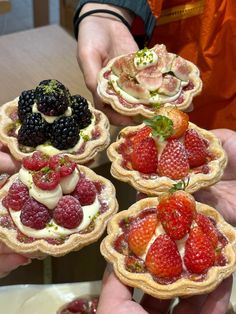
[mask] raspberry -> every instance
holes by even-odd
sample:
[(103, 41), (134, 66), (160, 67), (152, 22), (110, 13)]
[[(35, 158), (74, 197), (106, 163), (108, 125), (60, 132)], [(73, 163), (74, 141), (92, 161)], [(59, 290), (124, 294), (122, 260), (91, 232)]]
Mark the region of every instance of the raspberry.
[(22, 224), (28, 227), (39, 230), (45, 228), (47, 224), (51, 219), (51, 216), (48, 209), (42, 204), (31, 198), (23, 205), (21, 212), (20, 217)]
[(25, 169), (26, 168), (27, 170), (36, 171), (37, 171), (48, 165), (48, 160), (49, 160), (48, 156), (43, 153), (39, 151), (35, 151), (33, 154), (33, 155), (23, 158), (22, 163)]
[(39, 171), (33, 174), (32, 176), (34, 184), (39, 188), (43, 190), (52, 190), (56, 188), (59, 183), (60, 179), (60, 175), (59, 173), (52, 170), (48, 167), (44, 167)]
[(68, 229), (72, 229), (77, 227), (81, 222), (83, 218), (83, 213), (80, 202), (74, 197), (69, 195), (66, 195), (61, 198), (58, 203), (53, 213), (53, 218), (56, 222), (59, 225)]
[(9, 189), (8, 193), (4, 201), (4, 203), (3, 205), (16, 211), (20, 210), (24, 204), (29, 198), (29, 194), (28, 189), (21, 181), (17, 181), (13, 183)]
[(96, 195), (96, 190), (95, 186), (92, 182), (88, 180), (83, 178), (84, 179), (79, 180), (73, 193), (72, 194), (75, 198), (79, 200), (80, 204), (83, 206), (90, 205), (95, 201)]
[(50, 158), (49, 163), (50, 168), (58, 172), (58, 174), (59, 172), (61, 177), (65, 177), (69, 175), (74, 171), (76, 167), (76, 163), (70, 160), (69, 156), (65, 155), (61, 155), (57, 154), (59, 155), (55, 155)]

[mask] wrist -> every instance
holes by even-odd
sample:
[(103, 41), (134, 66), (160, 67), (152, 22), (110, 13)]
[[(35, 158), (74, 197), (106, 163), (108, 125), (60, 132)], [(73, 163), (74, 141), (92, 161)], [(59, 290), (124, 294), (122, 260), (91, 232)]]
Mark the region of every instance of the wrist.
[[(79, 15), (80, 16), (89, 11), (99, 9), (104, 9), (116, 12), (117, 13), (123, 17), (128, 23), (130, 26), (132, 23), (134, 18), (134, 14), (130, 11), (127, 9), (121, 8), (121, 7), (108, 4), (92, 3), (86, 3), (82, 8)], [(106, 13), (96, 13), (97, 16), (105, 17), (109, 17), (110, 16)], [(113, 16), (113, 18), (117, 19), (118, 22), (119, 20), (119, 18)]]

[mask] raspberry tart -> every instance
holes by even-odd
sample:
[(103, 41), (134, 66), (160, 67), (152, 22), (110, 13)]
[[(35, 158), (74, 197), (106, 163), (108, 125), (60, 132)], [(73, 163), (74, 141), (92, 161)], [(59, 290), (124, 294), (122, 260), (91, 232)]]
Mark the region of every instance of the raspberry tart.
[(192, 193), (203, 187), (209, 186), (220, 180), (227, 162), (227, 157), (218, 139), (213, 133), (198, 127), (189, 121), (187, 114), (174, 107), (158, 109), (159, 114), (150, 119), (145, 120), (145, 123), (138, 126), (132, 126), (124, 128), (120, 133), (116, 142), (112, 143), (109, 147), (107, 151), (108, 156), (112, 163), (111, 172), (114, 177), (122, 181), (128, 182), (139, 191), (151, 195), (158, 195), (166, 191), (178, 182), (183, 181), (187, 184), (186, 191)]
[(180, 109), (185, 110), (189, 108), (192, 102), (193, 97), (199, 94), (202, 88), (202, 82), (199, 76), (199, 70), (194, 64), (173, 53), (168, 53), (164, 45), (155, 45), (152, 49), (145, 48), (134, 53), (117, 57), (113, 59), (103, 68), (99, 74), (98, 83), (98, 93), (104, 102), (110, 104), (115, 111), (128, 116), (135, 116), (140, 115), (149, 118), (155, 115), (156, 109), (174, 105)]
[(115, 215), (108, 224), (108, 236), (101, 242), (101, 252), (108, 262), (112, 262), (115, 273), (122, 282), (130, 286), (139, 288), (156, 298), (167, 299), (180, 296), (189, 296), (208, 293), (215, 289), (219, 283), (235, 271), (236, 267), (236, 231), (232, 226), (225, 222), (222, 216), (212, 207), (195, 201), (192, 195), (184, 191), (177, 191), (170, 193), (165, 193), (161, 196), (143, 199), (134, 204), (130, 208)]
[(103, 113), (95, 109), (86, 99), (79, 95), (71, 95), (66, 87), (61, 83), (56, 80), (43, 80), (35, 89), (22, 92), (19, 98), (5, 104), (0, 109), (0, 139), (4, 144), (8, 146), (12, 154), (16, 159), (20, 160), (24, 157), (31, 155), (36, 149), (49, 155), (53, 155), (65, 152), (69, 154), (71, 158), (83, 164), (91, 160), (96, 156), (97, 152), (104, 150), (109, 144), (110, 140), (109, 129), (109, 121)]
[(59, 154), (50, 157), (36, 150), (32, 156), (25, 157), (22, 161), (22, 166), (19, 172), (10, 178), (0, 191), (0, 239), (8, 246), (18, 253), (39, 257), (48, 254), (54, 256), (59, 256), (64, 255), (71, 251), (78, 250), (87, 245), (97, 240), (105, 230), (107, 221), (117, 210), (118, 205), (115, 195), (115, 189), (109, 180), (97, 175), (87, 167), (77, 164), (66, 155)]

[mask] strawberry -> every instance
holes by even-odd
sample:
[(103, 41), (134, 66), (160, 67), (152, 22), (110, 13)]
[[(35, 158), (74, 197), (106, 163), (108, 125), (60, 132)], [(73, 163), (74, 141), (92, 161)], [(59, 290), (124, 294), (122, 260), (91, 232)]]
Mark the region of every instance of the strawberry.
[(157, 207), (157, 215), (166, 233), (174, 240), (179, 240), (183, 238), (189, 231), (193, 220), (196, 214), (195, 200), (191, 195), (183, 191), (175, 191), (177, 192), (167, 194), (162, 196)]
[(44, 167), (39, 171), (34, 173), (32, 176), (34, 184), (39, 188), (43, 190), (52, 190), (56, 188), (59, 183), (60, 179), (60, 174), (57, 172), (52, 170), (48, 167)]
[(149, 272), (154, 275), (161, 278), (171, 278), (176, 277), (180, 275), (182, 271), (182, 261), (176, 244), (168, 235), (164, 234), (163, 235), (159, 235), (150, 247), (146, 256), (145, 265)]
[(43, 153), (39, 151), (35, 151), (31, 156), (24, 157), (22, 161), (23, 166), (28, 170), (35, 171), (37, 171), (48, 165), (49, 157)]
[(205, 273), (210, 267), (214, 265), (215, 259), (215, 253), (212, 245), (210, 240), (206, 234), (202, 230), (200, 227), (194, 227), (190, 232), (189, 236), (185, 244), (185, 249), (184, 262), (189, 272), (200, 274)]
[(49, 159), (49, 164), (50, 168), (58, 172), (59, 172), (61, 177), (65, 177), (69, 175), (74, 171), (76, 167), (76, 163), (70, 160), (69, 156), (67, 155), (62, 155), (58, 154), (53, 156)]
[(156, 144), (154, 139), (150, 137), (148, 137), (141, 140), (141, 142), (136, 146), (135, 146), (131, 156), (131, 161), (133, 169), (141, 172), (146, 174), (155, 173), (156, 173), (157, 169), (158, 161), (157, 156), (158, 154)]
[(152, 130), (150, 127), (146, 126), (142, 128), (135, 133), (130, 139), (133, 147), (135, 147), (144, 139), (148, 137), (149, 137), (150, 134)]
[(128, 242), (129, 248), (132, 252), (138, 256), (141, 256), (145, 251), (146, 247), (154, 233), (157, 225), (157, 217), (156, 213), (145, 216), (143, 219), (138, 219), (135, 221), (128, 234)]
[(197, 224), (208, 237), (210, 240), (213, 246), (213, 248), (216, 248), (218, 243), (218, 235), (217, 231), (215, 227), (211, 221), (207, 216), (201, 214), (197, 214), (196, 218), (196, 222)]
[(125, 259), (125, 265), (126, 269), (130, 272), (137, 273), (143, 273), (145, 270), (145, 265), (143, 260), (138, 258), (134, 256), (126, 256)]
[(201, 137), (197, 132), (197, 131), (193, 129), (188, 129), (185, 134), (184, 143), (186, 150), (190, 167), (197, 167), (202, 165), (206, 162), (207, 156), (207, 149), (205, 141)]
[(184, 134), (188, 127), (189, 120), (189, 116), (185, 113), (178, 109), (174, 107), (173, 108), (163, 107), (158, 110), (159, 114), (168, 117), (171, 121), (172, 119), (173, 126), (173, 130), (172, 134), (167, 138), (170, 139), (179, 138)]
[(117, 237), (113, 243), (114, 249), (118, 252), (124, 255), (128, 255), (128, 248), (127, 237), (125, 233), (122, 233), (121, 235)]
[(160, 176), (166, 176), (174, 180), (182, 179), (183, 178), (187, 176), (189, 172), (189, 165), (187, 155), (185, 149), (183, 145), (179, 140), (175, 139), (168, 141), (160, 157), (158, 164), (158, 172)]

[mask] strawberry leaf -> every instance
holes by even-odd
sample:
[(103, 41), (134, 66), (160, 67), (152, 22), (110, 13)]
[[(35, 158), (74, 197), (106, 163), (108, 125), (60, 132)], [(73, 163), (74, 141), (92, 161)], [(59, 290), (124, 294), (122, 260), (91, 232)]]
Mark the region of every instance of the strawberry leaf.
[(159, 137), (160, 141), (163, 141), (172, 135), (174, 131), (173, 126), (173, 121), (165, 116), (159, 115), (157, 115), (150, 119), (145, 119), (144, 122), (147, 125), (152, 128), (152, 132), (153, 136), (158, 137)]

